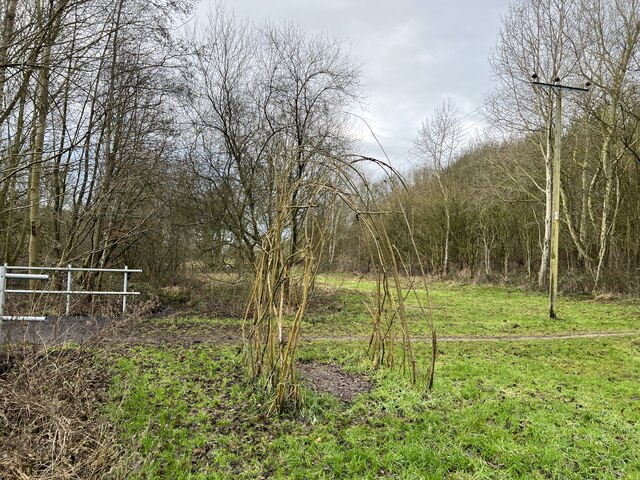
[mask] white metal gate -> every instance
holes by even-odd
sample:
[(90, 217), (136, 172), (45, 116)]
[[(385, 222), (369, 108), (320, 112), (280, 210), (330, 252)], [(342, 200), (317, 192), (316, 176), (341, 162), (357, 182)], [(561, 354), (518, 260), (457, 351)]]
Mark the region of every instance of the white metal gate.
[[(46, 321), (46, 316), (4, 316), (4, 310), (6, 294), (30, 294), (53, 295), (66, 295), (66, 316), (70, 313), (72, 295), (115, 295), (122, 296), (122, 312), (125, 313), (127, 305), (127, 296), (132, 295), (139, 295), (140, 292), (128, 290), (128, 276), (132, 273), (141, 273), (143, 270), (130, 269), (126, 266), (122, 269), (80, 268), (69, 265), (65, 267), (43, 267), (9, 266), (5, 264), (0, 267), (0, 320)], [(123, 289), (119, 291), (100, 291), (72, 290), (72, 272), (100, 272), (123, 273)], [(7, 281), (12, 279), (49, 280), (49, 274), (31, 272), (66, 272), (66, 290), (54, 290), (40, 289), (36, 290), (26, 289), (13, 289), (7, 288)]]

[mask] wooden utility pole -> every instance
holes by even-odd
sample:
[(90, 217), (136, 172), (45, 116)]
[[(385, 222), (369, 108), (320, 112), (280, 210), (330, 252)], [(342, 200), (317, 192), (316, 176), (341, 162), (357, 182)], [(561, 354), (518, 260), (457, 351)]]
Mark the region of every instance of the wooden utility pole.
[[(562, 123), (562, 90), (579, 91), (589, 91), (589, 88), (573, 87), (559, 84), (560, 78), (556, 77), (553, 83), (546, 83), (537, 81), (538, 76), (534, 73), (532, 76), (533, 80), (532, 85), (540, 87), (551, 88), (554, 92), (556, 100), (555, 117), (554, 149), (552, 181), (552, 225), (551, 234), (550, 257), (549, 308), (549, 315), (552, 320), (557, 317), (555, 309), (556, 305), (558, 277), (558, 264), (559, 254), (558, 250), (559, 240), (560, 185), (561, 177), (561, 149)], [(586, 87), (590, 86), (590, 82), (586, 82)]]
[(557, 292), (558, 274), (558, 260), (559, 254), (558, 250), (559, 240), (559, 221), (560, 199), (561, 152), (562, 118), (562, 90), (558, 88), (554, 89), (556, 99), (554, 145), (552, 184), (552, 223), (550, 253), (549, 312), (550, 318), (556, 319), (555, 308)]

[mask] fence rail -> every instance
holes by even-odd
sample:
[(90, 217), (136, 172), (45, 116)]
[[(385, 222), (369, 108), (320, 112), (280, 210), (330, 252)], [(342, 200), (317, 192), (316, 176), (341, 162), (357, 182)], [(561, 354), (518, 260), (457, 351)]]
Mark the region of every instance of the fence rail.
[[(128, 290), (128, 278), (131, 273), (142, 273), (140, 269), (129, 269), (127, 265), (122, 269), (73, 267), (70, 265), (63, 267), (10, 266), (6, 264), (0, 266), (0, 320), (11, 320), (44, 321), (47, 317), (35, 316), (4, 316), (4, 309), (6, 294), (15, 294), (66, 295), (66, 302), (65, 315), (70, 315), (71, 299), (73, 295), (113, 295), (122, 296), (122, 313), (126, 312), (128, 296), (141, 294), (140, 292)], [(98, 272), (123, 273), (123, 289), (119, 291), (106, 291), (72, 290), (72, 272)], [(49, 274), (21, 273), (10, 273), (10, 271), (19, 271), (30, 272), (35, 271), (66, 272), (66, 290), (28, 289), (7, 289), (7, 280), (16, 279), (44, 281), (49, 280)]]

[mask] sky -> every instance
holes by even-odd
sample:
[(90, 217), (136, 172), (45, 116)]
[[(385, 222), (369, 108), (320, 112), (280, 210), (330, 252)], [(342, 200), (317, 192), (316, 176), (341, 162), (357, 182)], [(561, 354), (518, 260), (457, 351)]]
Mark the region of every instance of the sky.
[[(445, 99), (452, 98), (463, 121), (464, 132), (468, 137), (480, 135), (484, 124), (480, 111), (492, 81), (489, 56), (495, 45), (501, 24), (501, 16), (506, 14), (510, 0), (228, 0), (225, 5), (239, 17), (260, 23), (264, 21), (293, 21), (311, 33), (324, 33), (343, 40), (345, 50), (362, 68), (365, 105), (352, 111), (367, 121), (355, 120), (354, 133), (361, 141), (361, 154), (385, 158), (369, 130), (370, 126), (395, 168), (405, 171), (417, 162), (410, 151), (421, 124)], [(203, 19), (214, 6), (217, 0), (202, 0), (195, 15)]]

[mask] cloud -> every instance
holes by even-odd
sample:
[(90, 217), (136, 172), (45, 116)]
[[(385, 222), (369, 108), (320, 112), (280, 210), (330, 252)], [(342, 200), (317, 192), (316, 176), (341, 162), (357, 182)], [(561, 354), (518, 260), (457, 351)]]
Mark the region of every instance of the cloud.
[[(412, 161), (408, 153), (422, 121), (447, 97), (453, 98), (461, 115), (467, 115), (482, 104), (484, 95), (490, 89), (491, 75), (488, 58), (496, 40), (501, 21), (500, 16), (508, 7), (508, 0), (450, 0), (446, 2), (431, 0), (324, 0), (318, 3), (307, 0), (234, 0), (227, 5), (234, 10), (237, 16), (257, 22), (270, 21), (294, 21), (313, 33), (323, 33), (342, 39), (356, 62), (363, 65), (363, 79), (366, 107), (355, 112), (367, 121), (393, 161), (399, 164), (409, 165)], [(357, 121), (354, 130), (361, 139), (364, 154), (382, 157), (380, 150), (366, 127), (357, 127)], [(465, 127), (469, 132), (478, 128), (478, 113), (465, 118)], [(199, 12), (205, 12), (213, 0), (203, 0)]]

